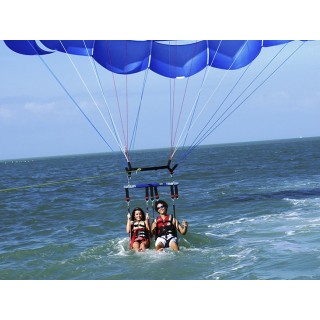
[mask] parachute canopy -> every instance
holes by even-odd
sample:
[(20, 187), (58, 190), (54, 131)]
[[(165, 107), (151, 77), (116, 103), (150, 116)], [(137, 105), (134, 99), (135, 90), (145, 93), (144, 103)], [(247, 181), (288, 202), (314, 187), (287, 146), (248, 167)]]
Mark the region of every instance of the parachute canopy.
[(154, 72), (165, 77), (174, 78), (189, 77), (199, 72), (208, 66), (221, 69), (233, 70), (241, 68), (252, 62), (259, 54), (262, 48), (281, 44), (289, 42), (291, 40), (204, 40), (191, 42), (183, 41), (154, 41), (150, 40), (144, 41), (122, 40), (43, 40), (39, 41), (31, 40), (9, 40), (4, 42), (10, 49), (18, 53), (28, 55), (40, 55), (51, 54), (57, 51), (77, 55), (92, 56), (100, 65), (114, 73), (121, 74), (130, 74), (142, 71), (148, 68)]
[[(112, 137), (129, 164), (129, 151), (133, 150), (139, 126), (140, 137), (147, 138), (154, 134), (159, 134), (158, 147), (160, 139), (167, 141), (164, 146), (170, 146), (169, 162), (181, 146), (184, 150), (177, 162), (181, 162), (194, 148), (200, 144), (236, 110), (282, 66), (305, 42), (288, 40), (220, 40), (174, 41), (150, 40), (139, 41), (129, 40), (5, 40), (6, 46), (15, 52), (25, 55), (38, 56), (76, 106), (112, 151), (109, 141)], [(81, 80), (89, 94), (91, 99), (86, 109), (81, 105), (46, 62), (44, 58), (57, 53), (67, 57), (82, 56), (91, 62), (103, 100), (95, 92), (91, 92), (81, 76)], [(168, 82), (167, 90), (160, 91), (155, 95), (156, 88), (152, 92), (152, 100), (145, 97), (147, 77)], [(140, 75), (141, 72), (141, 96), (137, 88), (131, 96), (127, 78), (120, 75)], [(100, 78), (95, 63), (100, 65), (99, 70), (112, 74), (113, 84), (109, 85), (107, 94), (104, 93), (102, 80), (107, 77)], [(99, 128), (96, 121), (86, 111), (95, 106), (109, 132), (105, 132)], [(114, 74), (118, 74), (120, 79), (125, 81), (125, 92), (122, 96), (126, 101), (121, 105), (120, 97)], [(156, 121), (161, 121), (159, 116), (166, 117), (163, 123), (167, 124), (162, 133), (154, 129), (157, 123), (150, 123), (157, 113)], [(262, 55), (264, 48), (277, 46), (271, 60)], [(189, 78), (198, 79), (193, 91), (195, 94), (191, 98)], [(149, 120), (139, 124), (140, 115), (149, 111)], [(234, 74), (234, 79), (227, 79), (227, 84), (222, 83), (226, 78), (225, 73)], [(287, 54), (284, 49), (288, 44), (295, 49)], [(216, 71), (217, 77), (209, 75), (209, 71)], [(218, 87), (227, 91), (218, 95)], [(113, 85), (115, 92), (114, 98), (110, 90)], [(155, 78), (148, 71), (161, 76)], [(176, 95), (180, 88), (181, 96)], [(100, 103), (107, 108), (102, 110)], [(256, 59), (261, 54), (261, 61)], [(299, 48), (294, 48), (298, 42)], [(62, 78), (66, 75), (63, 70)], [(81, 74), (75, 69), (77, 75)]]

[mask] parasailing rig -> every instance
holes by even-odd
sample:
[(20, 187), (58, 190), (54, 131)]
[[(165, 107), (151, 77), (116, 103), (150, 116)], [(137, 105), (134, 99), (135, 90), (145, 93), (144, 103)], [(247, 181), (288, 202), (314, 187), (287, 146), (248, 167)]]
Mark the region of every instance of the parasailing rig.
[[(126, 161), (127, 184), (124, 186), (128, 210), (130, 210), (130, 192), (134, 189), (145, 189), (146, 207), (159, 198), (159, 188), (169, 188), (175, 214), (175, 200), (179, 198), (178, 189), (179, 183), (173, 179), (174, 170), (184, 161), (195, 148), (201, 144), (254, 93), (290, 58), (307, 42), (296, 40), (195, 40), (185, 41), (173, 40), (169, 41), (147, 40), (143, 41), (123, 40), (4, 40), (5, 45), (14, 52), (27, 56), (36, 56), (51, 74), (76, 107), (112, 152), (117, 148), (123, 153)], [(165, 81), (169, 99), (165, 103), (165, 110), (160, 110), (160, 115), (169, 115), (166, 131), (170, 132), (170, 154), (168, 164), (163, 166), (133, 167), (129, 158), (129, 149), (134, 150), (137, 131), (146, 126), (147, 122), (140, 123), (142, 110), (151, 114), (156, 109), (145, 108), (145, 93), (148, 79)], [(58, 54), (63, 55), (79, 81), (88, 92), (90, 104), (83, 106), (80, 98), (75, 96), (67, 86), (64, 78), (68, 73), (64, 68), (61, 76), (48, 63)], [(133, 184), (131, 180), (132, 172), (168, 170), (172, 181)], [(95, 78), (97, 87), (94, 91), (88, 88), (94, 81), (86, 81), (77, 67), (75, 61), (82, 62), (83, 57), (89, 61), (88, 68)], [(122, 77), (125, 101), (121, 105), (116, 76)], [(140, 88), (129, 92), (129, 76), (136, 80), (139, 73), (141, 82), (132, 80), (133, 87), (139, 82)], [(171, 162), (178, 149), (183, 150), (173, 166)], [(264, 55), (269, 50), (271, 57), (261, 59), (256, 63), (260, 55)], [(187, 94), (191, 91), (191, 81), (194, 85), (192, 97)], [(225, 81), (230, 74), (232, 79), (228, 79), (228, 86), (225, 86)], [(96, 114), (89, 114), (88, 109), (95, 110)], [(85, 69), (84, 73), (87, 77), (89, 72)], [(221, 92), (222, 87), (226, 87), (226, 91)], [(115, 90), (112, 96), (110, 87)], [(181, 89), (179, 98), (177, 88)], [(100, 92), (99, 101), (96, 92)], [(109, 77), (110, 83), (105, 83)], [(103, 89), (108, 87), (108, 93)], [(156, 87), (161, 87), (158, 82)], [(129, 124), (129, 119), (134, 122)], [(129, 147), (129, 135), (131, 140)]]
[[(127, 173), (128, 184), (124, 186), (125, 192), (125, 198), (127, 205), (127, 210), (130, 214), (130, 190), (136, 188), (145, 190), (145, 200), (146, 212), (149, 212), (149, 205), (151, 201), (152, 214), (154, 218), (154, 201), (159, 200), (159, 192), (158, 188), (166, 187), (170, 189), (170, 195), (172, 202), (173, 212), (173, 216), (175, 219), (176, 215), (175, 200), (179, 198), (179, 193), (178, 188), (180, 182), (174, 181), (173, 177), (174, 171), (179, 164), (175, 164), (172, 168), (171, 165), (171, 160), (170, 158), (166, 166), (161, 166), (139, 167), (132, 167), (131, 163), (129, 160), (128, 165), (125, 169)], [(159, 182), (147, 183), (131, 184), (131, 175), (133, 172), (138, 173), (136, 172), (149, 171), (163, 170), (166, 169), (169, 171), (171, 178), (171, 182)]]

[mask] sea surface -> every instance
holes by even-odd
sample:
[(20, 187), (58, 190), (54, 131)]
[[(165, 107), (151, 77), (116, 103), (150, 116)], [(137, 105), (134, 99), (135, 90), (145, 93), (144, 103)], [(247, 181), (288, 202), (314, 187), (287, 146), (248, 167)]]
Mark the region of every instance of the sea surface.
[[(127, 204), (124, 189), (128, 182), (125, 169), (126, 163), (118, 153), (109, 153), (1, 161), (0, 198), (0, 280), (320, 280), (320, 138), (303, 138), (297, 139), (201, 146), (191, 153), (185, 161), (178, 165), (172, 178), (167, 170), (136, 172), (131, 175), (130, 184), (174, 181), (179, 183), (179, 198), (172, 202), (169, 187), (159, 187), (160, 198), (166, 200), (172, 213), (174, 203), (176, 219), (189, 221), (188, 234), (179, 237), (181, 251), (154, 252), (154, 241), (146, 252), (136, 253), (129, 250), (129, 239), (126, 229)], [(167, 149), (135, 152), (133, 166), (166, 165)], [(130, 192), (130, 208), (137, 206), (148, 207), (152, 219), (158, 215), (152, 211), (152, 201), (146, 203), (144, 189), (132, 188)]]

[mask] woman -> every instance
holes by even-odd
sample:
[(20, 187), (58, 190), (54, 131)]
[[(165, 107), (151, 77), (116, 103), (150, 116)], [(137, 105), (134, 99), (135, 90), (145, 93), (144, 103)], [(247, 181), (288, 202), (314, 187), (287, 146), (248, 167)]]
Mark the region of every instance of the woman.
[(133, 209), (132, 214), (128, 213), (127, 217), (128, 219), (126, 229), (128, 234), (130, 232), (130, 249), (137, 251), (144, 251), (150, 247), (150, 236), (149, 236), (151, 228), (150, 229), (149, 215), (147, 212), (146, 216), (144, 212), (141, 208), (137, 207)]

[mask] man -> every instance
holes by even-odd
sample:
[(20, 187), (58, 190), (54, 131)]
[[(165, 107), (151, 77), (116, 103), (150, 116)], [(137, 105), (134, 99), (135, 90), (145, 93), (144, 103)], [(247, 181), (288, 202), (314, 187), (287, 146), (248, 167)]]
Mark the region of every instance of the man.
[(168, 247), (175, 251), (179, 251), (179, 247), (177, 235), (177, 229), (184, 236), (187, 232), (188, 225), (187, 221), (182, 221), (183, 226), (179, 224), (178, 220), (167, 214), (168, 205), (165, 201), (161, 200), (157, 200), (155, 203), (155, 208), (159, 215), (152, 224), (151, 229), (152, 234), (154, 234), (156, 240), (154, 249), (158, 251)]

